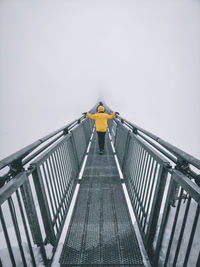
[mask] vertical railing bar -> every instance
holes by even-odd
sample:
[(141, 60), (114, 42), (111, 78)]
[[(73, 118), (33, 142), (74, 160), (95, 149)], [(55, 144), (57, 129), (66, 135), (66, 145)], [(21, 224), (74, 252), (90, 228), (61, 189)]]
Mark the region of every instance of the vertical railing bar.
[[(67, 197), (67, 206), (69, 206), (69, 201), (71, 198), (72, 193), (73, 195), (73, 191), (76, 185), (76, 182), (78, 178), (78, 172), (76, 173), (74, 173), (74, 169), (73, 164), (76, 164), (75, 157), (73, 161), (71, 161), (71, 157), (69, 156), (70, 150), (70, 146), (72, 150), (72, 148), (71, 144), (70, 143), (68, 148), (69, 150), (67, 154), (68, 163), (70, 167), (71, 171), (68, 175), (69, 177), (67, 185), (69, 188), (68, 194)], [(74, 151), (70, 151), (72, 152), (70, 153), (74, 155), (73, 152)]]
[(13, 267), (17, 267), (16, 264), (12, 249), (8, 233), (6, 225), (3, 214), (2, 209), (0, 206), (0, 217), (1, 221), (4, 234), (6, 241), (6, 242), (8, 249), (10, 257)]
[[(147, 233), (147, 241), (149, 252), (150, 255), (153, 256), (153, 247), (152, 249), (153, 241), (155, 236), (160, 210), (163, 197), (168, 171), (166, 167), (161, 165), (160, 164), (158, 176), (156, 182), (154, 177), (154, 181), (155, 187), (154, 196), (152, 199), (151, 211), (150, 213), (148, 225), (149, 225)], [(157, 171), (156, 169), (155, 176)], [(151, 194), (152, 196), (152, 191)]]
[(23, 248), (22, 243), (20, 232), (17, 220), (17, 218), (14, 206), (11, 195), (8, 199), (8, 203), (10, 212), (11, 215), (14, 228), (17, 239), (17, 241), (19, 248), (20, 253), (22, 260), (24, 266), (27, 267), (27, 265), (25, 257)]
[(81, 123), (83, 132), (84, 134), (86, 147), (87, 145), (88, 142), (87, 141), (87, 134), (85, 130), (84, 124), (86, 123), (82, 121)]
[(118, 121), (116, 124), (115, 137), (115, 139), (113, 143), (114, 145), (115, 148), (116, 146), (116, 141), (118, 133), (118, 128), (117, 130), (119, 123)]
[(64, 193), (65, 185), (65, 183), (67, 175), (65, 165), (65, 161), (63, 152), (64, 148), (64, 144), (61, 144), (63, 145), (59, 147), (58, 152), (60, 156), (60, 162), (62, 173), (62, 179), (60, 181), (61, 186), (62, 190), (62, 194)]
[(65, 189), (67, 188), (66, 183), (67, 177), (68, 179), (67, 174), (68, 176), (67, 170), (68, 168), (66, 166), (66, 158), (64, 156), (65, 143), (66, 144), (65, 142), (61, 148), (60, 146), (59, 154), (60, 152), (60, 157), (61, 161), (60, 162), (62, 166), (63, 179), (61, 179), (61, 181), (62, 187), (64, 191), (63, 192), (63, 196), (66, 196), (64, 197), (62, 206), (63, 212), (64, 213), (63, 216), (64, 217), (65, 212), (64, 212), (67, 208), (67, 198), (68, 198), (67, 194), (65, 195)]
[(74, 152), (74, 157), (75, 161), (77, 164), (78, 169), (79, 171), (80, 167), (78, 155), (75, 143), (75, 139), (73, 131), (72, 130), (71, 141), (72, 149)]
[[(132, 199), (131, 203), (132, 201), (132, 205), (135, 211), (136, 208), (135, 203), (137, 199), (134, 189), (134, 184), (132, 180), (133, 179), (129, 179), (129, 189), (131, 192), (131, 201)], [(136, 215), (137, 217), (137, 214)]]
[(61, 180), (61, 185), (62, 191), (64, 194), (66, 186), (67, 174), (66, 159), (64, 153), (66, 143), (64, 143), (59, 149), (60, 158), (60, 162), (62, 167), (62, 171), (63, 175), (62, 176), (63, 178)]
[[(135, 169), (137, 158), (137, 146), (134, 151), (134, 148), (135, 144), (133, 140), (131, 143), (130, 141), (130, 149), (129, 147), (130, 152), (130, 156), (129, 158), (131, 159), (129, 159), (131, 163), (131, 166), (126, 167), (128, 168), (129, 175), (130, 177), (130, 179), (134, 179), (135, 175)], [(131, 167), (132, 165), (132, 169)]]
[(122, 169), (124, 158), (126, 153), (127, 145), (127, 141), (129, 138), (129, 132), (126, 132), (124, 135), (124, 130), (123, 128), (122, 135), (123, 136), (124, 136), (123, 140), (124, 138), (123, 145), (123, 149), (120, 150), (122, 150), (120, 154), (121, 156), (121, 167)]
[[(56, 216), (55, 214), (54, 223), (55, 221), (59, 215), (61, 211), (62, 206), (60, 202), (58, 209), (57, 210)], [(65, 193), (66, 195), (68, 191), (70, 191), (71, 184), (69, 184), (68, 188), (65, 189)], [(61, 201), (62, 202), (63, 202), (65, 197), (64, 194)]]
[(52, 175), (52, 180), (54, 187), (55, 194), (56, 198), (55, 198), (56, 200), (56, 205), (57, 203), (56, 208), (56, 210), (59, 206), (59, 199), (57, 190), (57, 186), (56, 181), (57, 173), (55, 169), (53, 154), (51, 156), (50, 154), (49, 161), (50, 167)]
[[(62, 169), (63, 175), (63, 179), (61, 179), (62, 192), (62, 196), (64, 196), (65, 192), (66, 185), (67, 173), (65, 163), (66, 163), (66, 159), (64, 157), (64, 148), (65, 142), (60, 148), (59, 152), (60, 154)], [(64, 213), (67, 203), (66, 200), (67, 199), (65, 196), (62, 206), (63, 213)], [(62, 214), (61, 212), (62, 218), (64, 218), (64, 214), (62, 216)]]
[(197, 207), (195, 216), (193, 224), (192, 229), (190, 236), (189, 242), (187, 247), (187, 251), (186, 252), (184, 261), (183, 266), (184, 267), (186, 267), (188, 262), (189, 256), (191, 250), (192, 244), (194, 237), (198, 221), (200, 210), (200, 206), (198, 205)]
[[(55, 156), (55, 162), (58, 175), (57, 180), (58, 191), (60, 198), (59, 203), (59, 207), (61, 204), (61, 210), (63, 205), (62, 198), (63, 192), (61, 184), (61, 181), (63, 176), (61, 164), (61, 156), (59, 152), (59, 147), (56, 152), (55, 150), (54, 158)], [(62, 223), (60, 219), (59, 214), (58, 215), (57, 220), (58, 218), (59, 228), (62, 224)]]
[(54, 203), (56, 211), (59, 205), (58, 200), (58, 199), (56, 191), (55, 180), (55, 175), (54, 168), (52, 164), (52, 161), (51, 154), (48, 159), (48, 165), (47, 165), (48, 167), (49, 175), (52, 187), (53, 195)]
[(87, 121), (83, 121), (82, 124), (84, 134), (86, 143), (87, 146), (88, 140), (88, 135), (89, 135), (87, 130), (88, 128), (87, 129), (85, 123), (87, 123)]
[(44, 175), (44, 179), (46, 183), (48, 193), (49, 197), (49, 199), (50, 203), (48, 203), (50, 208), (51, 208), (53, 217), (55, 216), (54, 208), (53, 205), (51, 197), (51, 193), (49, 185), (49, 180), (48, 182), (46, 171), (44, 166), (45, 162), (43, 163), (42, 163), (40, 167), (42, 168)]
[[(145, 169), (144, 166), (146, 162), (146, 159), (147, 153), (144, 149), (144, 154), (142, 160), (142, 162), (143, 160), (141, 169), (140, 174), (140, 179), (138, 187), (138, 191), (137, 189), (138, 193), (138, 196), (141, 200), (140, 196), (141, 198), (140, 193), (141, 195), (141, 190), (143, 183), (144, 177), (144, 173)], [(138, 216), (140, 216), (139, 213), (138, 211)], [(140, 210), (141, 212), (141, 207)]]
[(42, 237), (42, 235), (39, 223), (38, 218), (37, 212), (34, 203), (34, 201), (29, 180), (27, 178), (27, 180), (20, 188), (21, 195), (24, 203), (24, 207), (26, 212), (28, 221), (30, 226), (30, 228), (32, 235), (34, 244), (36, 244), (40, 247), (42, 258), (44, 262), (45, 266), (47, 266), (47, 259), (46, 252), (44, 247), (44, 243)]
[[(70, 159), (68, 153), (69, 155), (69, 144), (67, 143), (65, 143), (65, 146), (63, 148), (64, 164), (66, 172), (66, 178), (64, 182), (65, 186), (66, 189), (70, 183), (71, 179), (71, 177), (72, 171), (70, 175), (70, 169), (72, 170)], [(66, 209), (68, 206), (68, 202), (69, 192), (67, 192), (66, 201)]]
[[(139, 167), (141, 158), (142, 150), (142, 148), (137, 144), (138, 147), (136, 160), (136, 164), (134, 169), (135, 169), (133, 178), (134, 180), (134, 185), (136, 189), (137, 183)], [(138, 203), (134, 203), (134, 204), (137, 208), (136, 204)]]
[[(142, 213), (143, 213), (145, 217), (146, 215), (146, 214), (143, 207), (142, 206), (141, 202), (139, 198), (138, 194), (132, 181), (130, 180), (131, 185), (130, 183), (131, 191), (131, 201), (133, 199), (133, 195), (138, 203), (139, 201), (140, 209), (142, 209)], [(139, 214), (135, 213), (136, 217), (138, 217), (138, 215)], [(134, 208), (136, 207), (132, 204), (132, 205)]]
[(145, 154), (145, 150), (141, 147), (140, 148), (140, 158), (138, 164), (138, 169), (136, 177), (136, 181), (135, 188), (138, 193), (138, 191), (141, 179), (140, 181), (141, 176), (140, 178), (140, 176), (142, 171), (143, 162), (143, 159)]
[(189, 199), (188, 199), (184, 215), (182, 223), (181, 230), (180, 232), (178, 241), (175, 254), (173, 263), (172, 267), (175, 267), (177, 262), (179, 252), (181, 244), (182, 238), (183, 238), (183, 234), (185, 229), (186, 222), (188, 214), (191, 201), (191, 196), (189, 196)]
[(140, 210), (138, 214), (139, 217), (142, 224), (143, 216), (143, 206), (142, 197), (145, 186), (145, 176), (147, 168), (148, 162), (148, 157), (149, 155), (147, 151), (145, 151), (145, 154), (143, 168), (143, 172), (141, 174), (141, 181), (139, 190), (138, 194), (140, 197)]
[[(133, 148), (135, 144), (134, 140), (133, 142), (130, 143), (130, 152), (133, 152), (131, 153), (130, 154), (130, 161), (132, 162), (133, 159), (133, 168), (128, 167), (130, 168), (129, 169), (130, 179), (128, 179), (129, 187), (128, 187), (131, 192), (132, 206), (133, 204), (134, 210), (135, 208), (135, 200), (134, 195), (133, 191), (134, 192), (132, 188), (133, 187), (132, 184), (134, 184), (134, 179), (135, 175), (134, 177), (136, 163), (137, 159), (137, 148), (138, 150), (137, 145), (134, 151)], [(135, 157), (134, 155), (135, 153)]]
[(148, 175), (148, 180), (146, 188), (147, 189), (145, 193), (144, 205), (144, 209), (147, 214), (147, 216), (145, 216), (144, 221), (143, 231), (145, 231), (146, 224), (146, 220), (148, 215), (147, 204), (148, 206), (148, 200), (149, 188), (151, 181), (152, 174), (153, 172), (154, 162), (155, 162), (152, 156), (150, 162), (150, 167), (149, 171), (150, 171)]
[[(65, 160), (66, 176), (67, 178), (65, 182), (65, 189), (66, 187), (67, 189), (70, 184), (72, 179), (71, 178), (72, 172), (72, 168), (70, 159), (69, 154), (69, 146), (67, 145), (70, 145), (66, 143), (65, 145), (65, 149), (63, 151)], [(66, 208), (67, 208), (69, 203), (68, 202), (70, 194), (69, 190), (68, 192), (67, 190), (66, 203)], [(71, 172), (70, 174), (70, 170), (71, 168)]]
[(55, 239), (55, 235), (52, 224), (51, 219), (51, 217), (49, 209), (43, 182), (41, 174), (39, 167), (37, 167), (33, 172), (33, 179), (37, 195), (40, 208), (43, 221), (47, 239), (52, 245), (54, 245)]
[(141, 200), (143, 200), (144, 193), (145, 189), (145, 184), (148, 171), (149, 167), (150, 159), (150, 154), (147, 152), (146, 154), (145, 163), (143, 175), (143, 180), (144, 184), (141, 185)]
[(153, 180), (155, 172), (155, 167), (156, 169), (157, 163), (156, 161), (153, 157), (152, 160), (151, 169), (148, 182), (148, 188), (147, 186), (148, 190), (146, 196), (145, 210), (147, 211), (148, 214), (148, 208), (151, 196), (151, 189), (153, 184)]
[(68, 174), (69, 169), (68, 167), (67, 160), (68, 162), (67, 156), (68, 144), (69, 143), (65, 142), (62, 147), (61, 150), (63, 162), (64, 171), (65, 175), (65, 179), (63, 181), (63, 188), (66, 188), (69, 175)]
[(135, 187), (137, 191), (137, 187), (139, 182), (139, 176), (141, 164), (144, 151), (141, 146), (139, 146), (138, 155), (138, 161), (136, 166), (135, 181)]
[(64, 167), (64, 163), (63, 152), (62, 152), (64, 144), (61, 144), (63, 145), (59, 147), (57, 151), (57, 155), (59, 158), (60, 159), (58, 163), (60, 167), (60, 186), (62, 194), (64, 193), (64, 182), (66, 178), (66, 172)]
[[(142, 147), (141, 149), (141, 153), (140, 162), (138, 166), (138, 168), (137, 179), (135, 188), (137, 193), (139, 193), (139, 189), (141, 180), (141, 175), (144, 159), (145, 155), (145, 151)], [(137, 200), (136, 207), (136, 211), (138, 217), (138, 212), (140, 207), (139, 203)], [(139, 198), (139, 195), (138, 196)]]
[[(144, 180), (145, 182), (148, 175), (149, 170), (151, 161), (151, 157), (150, 154), (147, 153), (147, 158), (145, 170), (144, 176)], [(144, 198), (147, 187), (145, 183), (143, 186), (141, 198), (141, 201), (143, 209), (144, 209), (145, 205), (144, 204)], [(144, 216), (143, 217), (143, 218), (141, 222), (141, 226), (143, 224)]]
[(73, 155), (73, 161), (71, 161), (72, 156), (71, 158), (70, 156), (70, 163), (73, 163), (73, 167), (72, 170), (76, 170), (75, 175), (77, 178), (78, 179), (79, 168), (79, 164), (76, 158), (77, 153), (76, 152), (74, 149), (75, 149), (73, 143), (73, 139), (72, 134), (70, 139), (69, 146), (69, 151), (70, 155)]
[(57, 151), (54, 151), (54, 153), (52, 153), (53, 163), (56, 175), (55, 183), (56, 187), (56, 190), (58, 198), (58, 206), (59, 206), (61, 198), (60, 195), (61, 195), (60, 192), (59, 180), (60, 174), (60, 169), (58, 167), (58, 161), (59, 159), (57, 157)]
[(147, 175), (146, 179), (147, 177), (147, 183), (145, 188), (144, 197), (144, 208), (146, 209), (147, 198), (148, 194), (149, 185), (150, 183), (153, 170), (154, 160), (152, 156), (150, 155), (149, 154), (150, 159), (149, 160), (149, 165)]
[(147, 207), (147, 213), (151, 212), (150, 211), (150, 205), (152, 198), (152, 194), (155, 184), (156, 180), (156, 176), (158, 168), (158, 163), (159, 162), (155, 161), (155, 166), (153, 171), (152, 182), (150, 186), (150, 190), (148, 202)]
[[(126, 166), (126, 164), (124, 169), (125, 173), (125, 176), (128, 190), (132, 188), (130, 186), (130, 182), (132, 179), (131, 171), (130, 167), (130, 163), (129, 165)], [(130, 144), (128, 158), (127, 158), (129, 162), (132, 162), (133, 153), (132, 152), (133, 148), (131, 147), (133, 147), (133, 143), (131, 141)], [(132, 165), (133, 164), (134, 166), (134, 161), (135, 159), (134, 157)]]
[(171, 248), (172, 243), (175, 231), (176, 225), (177, 225), (177, 221), (179, 213), (181, 202), (182, 198), (181, 200), (181, 197), (183, 193), (183, 189), (181, 188), (180, 194), (180, 198), (179, 198), (177, 207), (175, 215), (173, 224), (171, 233), (168, 245), (167, 252), (165, 258), (164, 267), (168, 266), (167, 265), (167, 263), (169, 256), (169, 255)]
[(146, 209), (147, 215), (145, 219), (145, 225), (146, 225), (150, 207), (151, 198), (154, 185), (154, 182), (157, 170), (158, 165), (159, 164), (155, 161), (154, 160), (155, 166), (151, 166), (154, 168), (152, 168), (153, 172), (153, 176), (149, 178), (152, 178), (151, 181), (149, 193), (149, 197), (147, 201), (147, 204)]
[[(75, 165), (72, 164), (76, 164), (75, 158), (73, 158), (74, 156), (74, 151), (72, 149), (72, 135), (68, 143), (65, 144), (65, 150), (63, 150), (65, 157), (65, 162), (67, 173), (66, 188), (68, 188), (66, 196), (66, 208), (67, 210), (69, 206), (69, 202), (71, 198), (71, 194), (73, 193), (73, 189), (75, 184), (73, 180), (75, 177), (73, 179), (73, 168), (75, 168)], [(71, 170), (71, 172), (70, 173), (69, 166)], [(70, 155), (70, 151), (71, 149), (71, 153)], [(71, 158), (70, 156), (71, 154)]]
[[(57, 208), (55, 194), (53, 185), (52, 180), (52, 176), (50, 170), (50, 165), (49, 167), (50, 163), (50, 159), (48, 158), (46, 162), (47, 171), (49, 178), (51, 188), (52, 194), (52, 198), (53, 206), (56, 211)], [(54, 215), (55, 217), (55, 212)]]
[(28, 230), (27, 225), (25, 218), (25, 217), (22, 205), (20, 197), (18, 190), (16, 190), (16, 194), (18, 201), (21, 215), (23, 223), (26, 236), (26, 237), (28, 244), (29, 249), (32, 261), (34, 267), (38, 267), (36, 265), (35, 258), (32, 247), (30, 238)]
[[(80, 139), (81, 141), (80, 134), (77, 130), (77, 134), (76, 138), (74, 133), (74, 147), (76, 151), (77, 155), (78, 165), (79, 163), (79, 170), (81, 165), (80, 159), (82, 150), (81, 152), (81, 142)], [(76, 149), (79, 148), (80, 148), (80, 149)]]
[[(52, 200), (52, 194), (50, 190), (49, 183), (51, 186), (51, 183), (49, 182), (51, 180), (49, 176), (49, 181), (48, 180), (45, 168), (44, 169), (44, 164), (46, 163), (46, 167), (47, 165), (48, 164), (45, 162), (43, 163), (42, 163), (40, 167), (43, 169), (44, 177), (45, 182), (46, 180), (47, 190), (49, 195), (49, 199), (50, 203), (48, 203), (49, 207), (50, 209), (51, 207), (53, 217), (54, 219), (56, 212), (55, 214), (54, 207)], [(56, 229), (58, 229), (57, 227), (56, 225)], [(52, 220), (53, 222), (53, 219)]]
[[(77, 163), (75, 159), (75, 155), (73, 149), (72, 138), (71, 136), (70, 141), (67, 145), (67, 148), (65, 152), (67, 161), (67, 166), (68, 164), (71, 168), (70, 167), (71, 171), (70, 173), (69, 168), (67, 168), (68, 170), (68, 175), (69, 179), (67, 180), (70, 180), (70, 178), (73, 172), (73, 170), (77, 170), (76, 165)], [(75, 174), (77, 177), (78, 172), (76, 172)]]
[(55, 152), (56, 165), (58, 172), (57, 182), (59, 190), (59, 194), (62, 199), (61, 195), (62, 196), (63, 194), (63, 187), (62, 182), (64, 173), (63, 172), (62, 162), (61, 162), (62, 160), (60, 150), (61, 147), (59, 146)]
[(143, 148), (143, 153), (141, 161), (141, 165), (139, 175), (138, 185), (137, 189), (138, 193), (139, 194), (141, 186), (142, 178), (144, 170), (144, 167), (146, 155), (147, 154), (145, 150)]
[(162, 217), (162, 222), (161, 220), (160, 228), (157, 241), (154, 257), (154, 264), (157, 265), (157, 263), (159, 255), (160, 249), (162, 242), (164, 234), (164, 232), (166, 228), (167, 220), (169, 215), (170, 207), (171, 192), (173, 185), (173, 181), (171, 178), (170, 181), (167, 193), (164, 209)]
[(125, 150), (123, 160), (121, 166), (122, 172), (124, 172), (124, 165), (126, 161), (128, 154), (130, 143), (131, 138), (130, 133), (130, 131), (128, 131), (127, 138), (126, 139)]
[[(72, 168), (69, 156), (68, 153), (69, 155), (68, 149), (69, 151), (69, 144), (67, 143), (65, 143), (62, 149), (63, 160), (64, 168), (66, 176), (66, 178), (63, 182), (64, 189), (65, 187), (66, 189), (70, 181), (70, 169), (72, 169)], [(67, 206), (67, 202), (66, 200), (66, 204)]]
[[(57, 181), (58, 193), (60, 197), (59, 203), (59, 207), (61, 205), (62, 207), (63, 203), (62, 205), (62, 198), (63, 192), (61, 184), (61, 182), (63, 175), (61, 165), (61, 157), (59, 151), (59, 147), (56, 152), (55, 150), (54, 159), (55, 157), (55, 163), (57, 171), (58, 176), (57, 177)], [(59, 217), (59, 215), (58, 213), (57, 220), (58, 218), (59, 228), (61, 225), (61, 221)]]
[[(136, 148), (136, 153), (135, 158), (136, 158), (135, 162), (134, 169), (132, 167), (133, 172), (132, 177), (132, 187), (134, 187), (135, 192), (136, 190), (137, 180), (137, 176), (139, 169), (140, 160), (142, 152), (141, 148), (137, 142), (135, 142)], [(137, 199), (135, 196), (133, 204), (134, 206), (135, 211), (136, 211), (137, 205)]]

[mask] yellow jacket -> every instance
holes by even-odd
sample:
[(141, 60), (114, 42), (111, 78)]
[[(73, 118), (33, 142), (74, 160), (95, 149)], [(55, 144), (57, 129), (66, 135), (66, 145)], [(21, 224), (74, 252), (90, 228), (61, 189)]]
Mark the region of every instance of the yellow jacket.
[(92, 114), (88, 113), (86, 114), (90, 119), (94, 119), (96, 124), (96, 131), (99, 132), (106, 132), (107, 128), (107, 120), (110, 119), (114, 118), (114, 117), (116, 113), (117, 112), (113, 112), (111, 115), (104, 113), (98, 113)]

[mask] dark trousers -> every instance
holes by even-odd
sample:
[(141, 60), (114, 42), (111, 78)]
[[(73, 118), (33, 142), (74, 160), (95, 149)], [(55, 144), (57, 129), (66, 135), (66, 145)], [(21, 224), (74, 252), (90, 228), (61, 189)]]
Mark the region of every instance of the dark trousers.
[(98, 140), (99, 146), (100, 151), (104, 150), (105, 138), (105, 136), (106, 132), (97, 132), (98, 136)]

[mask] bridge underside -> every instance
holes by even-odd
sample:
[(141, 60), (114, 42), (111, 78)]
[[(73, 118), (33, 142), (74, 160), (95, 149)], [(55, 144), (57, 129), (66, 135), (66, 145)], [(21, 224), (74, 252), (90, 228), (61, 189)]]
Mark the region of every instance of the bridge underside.
[(108, 135), (106, 135), (105, 150), (104, 155), (99, 155), (97, 136), (95, 132), (92, 142), (86, 165), (81, 182), (79, 191), (75, 207), (60, 259), (60, 263), (62, 267), (67, 266), (136, 266), (144, 266), (136, 235), (132, 224), (121, 183), (110, 142)]

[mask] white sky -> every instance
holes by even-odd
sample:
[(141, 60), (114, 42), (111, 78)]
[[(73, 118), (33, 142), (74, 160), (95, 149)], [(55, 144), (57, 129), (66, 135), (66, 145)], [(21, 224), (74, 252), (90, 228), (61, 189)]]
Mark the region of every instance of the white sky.
[(101, 95), (111, 109), (119, 111), (121, 115), (136, 124), (148, 130), (193, 155), (200, 158), (200, 103), (200, 1), (196, 0), (120, 0), (57, 0), (53, 1), (35, 0), (0, 0), (0, 149), (0, 158), (4, 157), (80, 116), (82, 112), (89, 110), (98, 100)]

